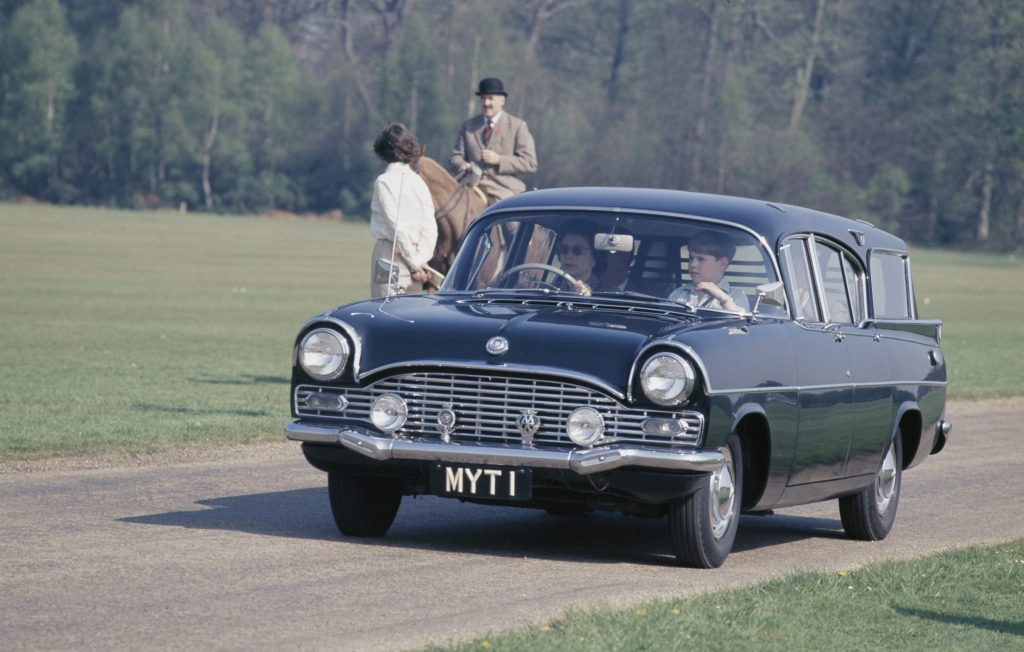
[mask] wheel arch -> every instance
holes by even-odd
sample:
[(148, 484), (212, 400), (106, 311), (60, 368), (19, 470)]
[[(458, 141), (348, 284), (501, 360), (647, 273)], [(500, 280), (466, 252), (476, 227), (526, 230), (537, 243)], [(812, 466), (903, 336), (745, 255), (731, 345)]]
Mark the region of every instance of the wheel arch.
[(747, 509), (758, 503), (767, 486), (771, 459), (771, 431), (767, 416), (760, 405), (748, 404), (737, 411), (732, 430), (740, 438), (743, 462), (741, 509)]
[(893, 437), (899, 436), (902, 444), (902, 469), (905, 470), (909, 468), (916, 457), (922, 440), (923, 417), (920, 408), (914, 403), (904, 403), (898, 410)]

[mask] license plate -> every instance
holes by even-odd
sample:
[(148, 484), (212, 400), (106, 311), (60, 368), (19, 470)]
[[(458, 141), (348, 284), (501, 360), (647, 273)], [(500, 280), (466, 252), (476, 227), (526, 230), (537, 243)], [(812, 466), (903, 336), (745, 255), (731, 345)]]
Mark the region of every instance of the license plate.
[(441, 496), (480, 498), (502, 500), (525, 501), (532, 497), (532, 470), (527, 468), (436, 463), (432, 465), (430, 474), (431, 492)]

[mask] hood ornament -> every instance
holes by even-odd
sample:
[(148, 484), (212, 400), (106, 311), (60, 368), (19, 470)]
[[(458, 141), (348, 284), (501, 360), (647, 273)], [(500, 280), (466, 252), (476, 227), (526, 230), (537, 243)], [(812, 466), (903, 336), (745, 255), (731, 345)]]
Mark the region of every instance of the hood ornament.
[(502, 336), (496, 336), (488, 340), (485, 347), (487, 352), (492, 355), (499, 355), (505, 353), (509, 348), (509, 343), (507, 339)]
[(517, 420), (517, 426), (521, 436), (522, 442), (525, 446), (532, 446), (534, 436), (541, 427), (541, 420), (537, 415), (537, 411), (533, 409), (527, 409), (522, 411)]
[(441, 432), (441, 441), (444, 443), (450, 443), (452, 433), (454, 432), (457, 420), (457, 416), (453, 408), (453, 404), (449, 402), (444, 404), (441, 411), (437, 414), (437, 422)]

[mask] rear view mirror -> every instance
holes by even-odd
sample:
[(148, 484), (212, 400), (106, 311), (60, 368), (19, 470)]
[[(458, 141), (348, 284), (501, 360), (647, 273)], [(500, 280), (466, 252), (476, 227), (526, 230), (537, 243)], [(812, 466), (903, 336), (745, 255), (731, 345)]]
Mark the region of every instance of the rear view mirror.
[(632, 252), (634, 247), (634, 240), (633, 236), (628, 234), (606, 233), (597, 233), (594, 237), (594, 250), (614, 252)]

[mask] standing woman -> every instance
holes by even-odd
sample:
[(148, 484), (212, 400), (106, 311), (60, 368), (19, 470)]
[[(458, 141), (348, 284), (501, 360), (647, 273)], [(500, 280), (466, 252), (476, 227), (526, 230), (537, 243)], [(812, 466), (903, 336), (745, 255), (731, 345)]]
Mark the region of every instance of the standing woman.
[(422, 150), (413, 134), (402, 123), (392, 123), (387, 125), (374, 142), (374, 151), (388, 165), (385, 171), (376, 179), (371, 204), (371, 233), (377, 240), (371, 256), (371, 297), (385, 297), (388, 292), (388, 273), (376, 263), (380, 260), (393, 263), (399, 268), (399, 285), (408, 293), (423, 292), (423, 284), (429, 277), (425, 265), (432, 258), (437, 238), (437, 229), (431, 195), (425, 183), (409, 165), (422, 155)]

